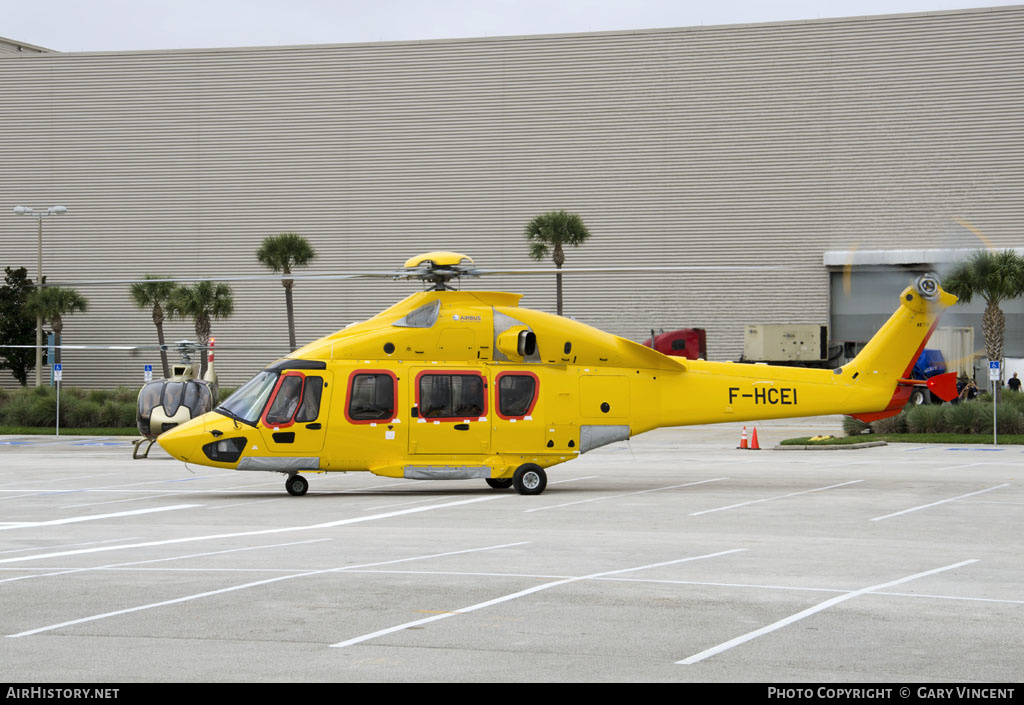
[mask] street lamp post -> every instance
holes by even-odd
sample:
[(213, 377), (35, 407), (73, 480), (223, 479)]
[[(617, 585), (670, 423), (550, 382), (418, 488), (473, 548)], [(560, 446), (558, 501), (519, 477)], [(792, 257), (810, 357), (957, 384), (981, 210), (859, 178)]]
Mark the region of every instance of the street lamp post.
[[(54, 215), (61, 215), (67, 212), (67, 207), (59, 205), (50, 207), (45, 210), (36, 210), (32, 208), (19, 205), (13, 209), (15, 214), (31, 216), (37, 218), (37, 273), (36, 286), (43, 286), (42, 259), (42, 218)], [(42, 316), (37, 316), (36, 347), (36, 387), (41, 386), (42, 351)]]

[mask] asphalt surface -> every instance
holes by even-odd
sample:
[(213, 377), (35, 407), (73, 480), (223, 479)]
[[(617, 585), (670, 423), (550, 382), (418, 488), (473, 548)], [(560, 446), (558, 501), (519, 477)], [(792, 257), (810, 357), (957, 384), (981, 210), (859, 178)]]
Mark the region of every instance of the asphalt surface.
[(0, 673), (6, 682), (618, 681), (717, 682), (1016, 682), (1024, 678), (1024, 489), (1021, 446), (893, 444), (856, 451), (771, 451), (780, 439), (839, 430), (839, 417), (758, 424), (760, 452), (737, 450), (741, 427), (735, 424), (662, 430), (594, 451), (549, 471), (549, 489), (534, 498), (487, 488), (482, 481), (404, 481), (364, 474), (311, 474), (309, 495), (287, 496), (282, 475), (188, 468), (154, 448), (150, 460), (132, 460), (129, 439), (0, 436)]

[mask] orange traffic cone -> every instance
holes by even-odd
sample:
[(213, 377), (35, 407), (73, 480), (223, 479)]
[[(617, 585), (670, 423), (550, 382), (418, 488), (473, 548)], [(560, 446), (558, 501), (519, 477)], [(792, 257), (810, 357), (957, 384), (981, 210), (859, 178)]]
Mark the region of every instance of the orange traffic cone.
[(758, 442), (756, 427), (754, 427), (752, 433), (752, 437), (751, 442), (750, 449), (755, 450), (759, 450), (760, 448)]
[(748, 449), (747, 434), (745, 425), (742, 432), (740, 444), (737, 449)]

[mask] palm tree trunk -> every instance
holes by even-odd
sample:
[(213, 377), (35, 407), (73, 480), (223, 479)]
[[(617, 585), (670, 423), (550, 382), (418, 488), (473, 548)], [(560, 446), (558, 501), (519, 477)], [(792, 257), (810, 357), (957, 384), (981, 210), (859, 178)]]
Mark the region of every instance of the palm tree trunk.
[(563, 307), (562, 288), (562, 276), (561, 272), (556, 272), (556, 311), (557, 315), (561, 316)]
[(163, 329), (164, 315), (162, 308), (158, 302), (153, 305), (152, 317), (158, 333), (158, 342), (160, 346), (160, 354), (164, 378), (170, 378), (170, 369), (166, 350), (164, 349), (165, 343), (165, 337)]
[(288, 325), (289, 341), (289, 350), (293, 351), (297, 348), (296, 341), (294, 318), (292, 288), (293, 280), (283, 280), (282, 283), (285, 289), (286, 307)]
[(201, 361), (199, 375), (200, 380), (205, 377), (208, 365), (208, 350), (206, 349), (209, 343), (209, 339), (211, 330), (210, 320), (208, 316), (204, 314), (196, 317), (195, 322), (195, 329), (198, 344), (202, 347), (201, 354)]
[(51, 368), (54, 363), (61, 364), (61, 348), (63, 323), (61, 318), (58, 314), (51, 322), (51, 328), (53, 329), (55, 345), (54, 356), (55, 360), (51, 361)]
[[(560, 271), (556, 273), (556, 312), (561, 317), (563, 308), (562, 285), (562, 275)], [(561, 270), (565, 258), (561, 243), (556, 243), (554, 247), (553, 258), (556, 269)]]
[(1002, 360), (1004, 343), (1005, 327), (1005, 316), (997, 304), (990, 302), (986, 307), (982, 321), (982, 329), (985, 340), (986, 353), (990, 361)]
[[(989, 301), (982, 318), (982, 329), (985, 340), (986, 355), (990, 361), (1002, 361), (1004, 344), (1005, 328), (1005, 316), (996, 302)], [(994, 398), (998, 400), (999, 382), (992, 382), (991, 386)]]

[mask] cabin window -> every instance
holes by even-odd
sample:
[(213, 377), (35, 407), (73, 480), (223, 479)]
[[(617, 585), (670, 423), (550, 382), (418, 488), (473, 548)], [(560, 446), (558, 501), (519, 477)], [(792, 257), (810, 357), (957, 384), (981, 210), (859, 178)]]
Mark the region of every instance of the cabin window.
[(484, 380), (480, 375), (472, 373), (464, 374), (439, 374), (429, 373), (420, 376), (418, 382), (418, 405), (420, 417), (428, 419), (463, 419), (482, 416), (485, 412)]
[(305, 380), (300, 406), (295, 418), (296, 423), (308, 423), (315, 422), (319, 415), (321, 398), (323, 383), (323, 378), (316, 376), (307, 376)]
[(396, 391), (395, 378), (391, 373), (381, 372), (379, 373), (358, 373), (351, 376), (349, 391), (349, 399), (347, 410), (349, 420), (356, 422), (369, 422), (394, 419), (396, 404)]
[(183, 386), (183, 382), (167, 382), (164, 388), (162, 402), (165, 414), (169, 417), (173, 417), (177, 412), (182, 400)]
[(197, 417), (202, 414), (210, 410), (212, 406), (212, 395), (209, 386), (194, 380), (191, 380), (185, 383), (184, 396), (182, 403), (189, 409), (193, 418)]
[(531, 373), (500, 373), (497, 379), (497, 406), (499, 415), (503, 418), (523, 418), (532, 412), (537, 396), (538, 381), (535, 375)]
[(151, 417), (152, 410), (161, 404), (161, 398), (164, 382), (151, 382), (144, 385), (140, 393), (138, 400), (138, 414), (141, 420), (148, 422)]

